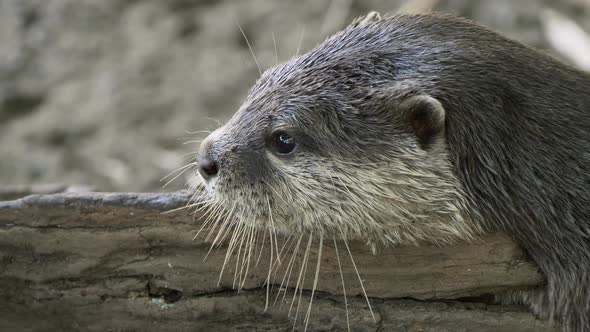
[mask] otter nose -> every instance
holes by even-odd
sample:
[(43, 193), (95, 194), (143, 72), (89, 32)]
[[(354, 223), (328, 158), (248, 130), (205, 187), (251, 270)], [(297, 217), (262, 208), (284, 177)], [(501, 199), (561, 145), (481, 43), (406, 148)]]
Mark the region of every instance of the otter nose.
[(205, 181), (208, 181), (217, 176), (220, 170), (220, 163), (218, 157), (218, 153), (216, 153), (215, 143), (219, 137), (220, 129), (218, 129), (211, 133), (201, 144), (197, 153), (197, 157), (196, 159), (198, 172)]
[(197, 162), (198, 170), (203, 179), (208, 180), (217, 175), (219, 171), (218, 163), (210, 158), (207, 154), (203, 155), (199, 155)]

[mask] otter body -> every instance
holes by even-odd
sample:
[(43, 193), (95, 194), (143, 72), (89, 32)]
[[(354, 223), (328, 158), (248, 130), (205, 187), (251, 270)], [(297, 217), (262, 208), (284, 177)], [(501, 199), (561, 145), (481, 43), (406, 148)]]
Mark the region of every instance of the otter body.
[(207, 197), (248, 224), (268, 228), (269, 213), (273, 214), (273, 227), (283, 232), (307, 232), (341, 238), (360, 238), (372, 243), (413, 244), (423, 240), (443, 244), (459, 239), (469, 239), (478, 233), (499, 230), (512, 235), (527, 251), (546, 276), (547, 284), (541, 289), (512, 293), (509, 298), (528, 304), (540, 317), (559, 320), (567, 331), (590, 331), (590, 76), (556, 60), (466, 20), (440, 15), (404, 15), (385, 18), (372, 14), (326, 40), (316, 48), (264, 73), (237, 114), (203, 142), (197, 158)]

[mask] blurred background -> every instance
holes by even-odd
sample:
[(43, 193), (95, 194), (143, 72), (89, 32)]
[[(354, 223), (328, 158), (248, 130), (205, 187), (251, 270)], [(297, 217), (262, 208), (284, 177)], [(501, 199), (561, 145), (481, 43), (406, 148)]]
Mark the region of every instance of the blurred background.
[(473, 19), (508, 36), (548, 52), (577, 67), (590, 71), (590, 0), (476, 0), (405, 0), (316, 0), (294, 1), (250, 0), (238, 1), (178, 0), (0, 0), (0, 187), (19, 185), (53, 183), (90, 185), (100, 191), (156, 191), (182, 189), (188, 177), (182, 176), (163, 190), (160, 179), (188, 161), (197, 145), (185, 142), (204, 137), (195, 131), (214, 129), (234, 113), (258, 76), (258, 70), (238, 25), (243, 29), (263, 70), (275, 64), (275, 42), (278, 62), (285, 61), (296, 53), (300, 42), (302, 51), (308, 50), (361, 14), (376, 10), (382, 13), (402, 11), (416, 12), (431, 10), (448, 12)]

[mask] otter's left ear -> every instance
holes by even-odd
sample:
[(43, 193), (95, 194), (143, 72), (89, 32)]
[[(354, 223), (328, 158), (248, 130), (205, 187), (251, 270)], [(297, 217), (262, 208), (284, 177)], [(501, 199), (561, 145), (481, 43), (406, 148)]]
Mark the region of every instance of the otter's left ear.
[(444, 136), (445, 130), (445, 111), (441, 103), (433, 97), (426, 95), (417, 95), (405, 99), (398, 107), (398, 113), (401, 117), (401, 121), (415, 134), (421, 147), (426, 149), (440, 137)]
[(374, 22), (381, 20), (381, 16), (378, 12), (374, 11), (370, 12), (365, 16), (362, 16), (355, 19), (350, 25), (350, 27), (360, 27), (368, 24)]

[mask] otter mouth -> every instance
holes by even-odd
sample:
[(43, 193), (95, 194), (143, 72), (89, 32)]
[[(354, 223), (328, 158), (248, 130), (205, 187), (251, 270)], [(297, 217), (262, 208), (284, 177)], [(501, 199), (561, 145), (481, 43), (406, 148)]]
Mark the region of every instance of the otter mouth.
[(244, 224), (248, 227), (258, 228), (262, 231), (267, 228), (271, 228), (274, 233), (285, 235), (293, 232), (291, 225), (294, 219), (291, 209), (281, 208), (279, 212), (275, 203), (276, 198), (268, 193), (262, 188), (249, 188), (246, 190), (239, 190), (235, 188), (227, 188), (226, 184), (221, 178), (210, 182), (200, 184), (198, 188), (195, 188), (195, 192), (201, 192), (193, 198), (196, 201), (208, 202), (211, 207), (207, 209), (216, 210), (218, 216), (216, 221), (211, 223), (220, 223), (235, 226), (239, 224)]
[[(323, 232), (297, 231), (284, 226), (290, 223), (273, 213), (270, 200), (266, 202), (268, 211), (250, 215), (237, 212), (251, 205), (245, 202), (241, 207), (218, 187), (216, 189), (212, 183), (202, 183), (193, 188), (194, 192), (188, 207), (194, 212), (199, 212), (206, 217), (193, 239), (200, 237), (210, 245), (209, 254), (215, 249), (225, 249), (225, 253), (219, 273), (218, 286), (229, 277), (232, 288), (239, 291), (248, 287), (248, 282), (256, 272), (265, 276), (262, 287), (266, 287), (267, 293), (265, 307), (265, 312), (270, 306), (288, 307), (287, 315), (293, 319), (295, 327), (300, 321), (307, 328), (311, 318), (311, 311), (322, 268), (322, 253), (327, 249), (335, 251), (341, 279), (347, 318), (348, 318), (348, 303), (343, 271), (347, 268), (352, 268), (357, 277), (371, 315), (375, 318), (368, 296), (348, 242), (345, 237), (330, 237)], [(307, 310), (303, 299), (305, 290), (311, 290)], [(344, 263), (347, 255), (349, 264)]]

